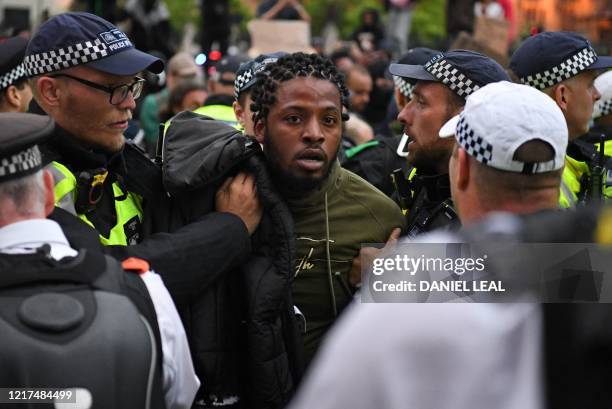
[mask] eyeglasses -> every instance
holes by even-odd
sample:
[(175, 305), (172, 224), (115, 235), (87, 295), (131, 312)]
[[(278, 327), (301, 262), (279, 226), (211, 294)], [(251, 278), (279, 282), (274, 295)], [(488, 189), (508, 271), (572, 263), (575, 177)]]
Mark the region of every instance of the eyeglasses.
[(102, 85), (80, 78), (67, 74), (56, 74), (49, 76), (53, 78), (62, 77), (69, 78), (95, 89), (109, 93), (110, 97), (109, 101), (111, 105), (116, 105), (120, 104), (126, 100), (131, 91), (134, 99), (137, 99), (141, 94), (144, 85), (145, 79), (139, 77), (135, 77), (135, 81), (131, 83), (110, 87)]

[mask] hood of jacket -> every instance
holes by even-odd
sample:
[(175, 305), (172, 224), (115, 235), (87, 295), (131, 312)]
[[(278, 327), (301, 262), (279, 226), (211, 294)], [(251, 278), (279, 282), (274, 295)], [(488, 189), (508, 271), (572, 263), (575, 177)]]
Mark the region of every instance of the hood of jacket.
[(230, 126), (207, 116), (197, 114), (190, 111), (185, 111), (173, 117), (164, 134), (164, 139), (162, 149), (162, 162), (163, 184), (167, 192), (172, 195), (179, 192), (190, 191), (209, 185), (225, 177), (235, 169), (237, 164), (241, 163), (254, 154), (260, 151), (259, 145), (253, 139), (243, 136), (241, 132)]

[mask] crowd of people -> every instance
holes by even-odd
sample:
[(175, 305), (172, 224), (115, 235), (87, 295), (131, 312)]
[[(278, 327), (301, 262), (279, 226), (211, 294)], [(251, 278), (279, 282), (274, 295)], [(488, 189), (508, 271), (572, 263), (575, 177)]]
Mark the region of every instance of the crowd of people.
[[(386, 35), (373, 11), (366, 11), (349, 47), (325, 54), (279, 51), (256, 56), (226, 55), (205, 74), (189, 52), (178, 52), (167, 61), (138, 49), (126, 34), (106, 19), (86, 12), (69, 12), (50, 17), (27, 39), (17, 36), (0, 43), (0, 330), (3, 341), (0, 387), (74, 389), (81, 408), (295, 408), (506, 407), (519, 408), (606, 407), (612, 397), (605, 384), (611, 366), (592, 358), (592, 353), (611, 354), (607, 309), (553, 309), (536, 303), (392, 304), (378, 305), (358, 302), (374, 260), (398, 244), (504, 241), (612, 243), (612, 212), (606, 205), (612, 194), (612, 57), (599, 55), (585, 37), (569, 31), (543, 32), (526, 38), (512, 54), (508, 68), (480, 52), (462, 49), (442, 51), (420, 47), (405, 50), (398, 59), (381, 45)], [(262, 2), (260, 18), (310, 18), (297, 0)], [(411, 1), (390, 1), (398, 27), (410, 27)], [(165, 76), (165, 86), (152, 93), (145, 90), (152, 75)], [(499, 14), (492, 2), (478, 2), (474, 13)], [(571, 381), (593, 394), (572, 394)], [(564, 347), (577, 352), (564, 357)]]

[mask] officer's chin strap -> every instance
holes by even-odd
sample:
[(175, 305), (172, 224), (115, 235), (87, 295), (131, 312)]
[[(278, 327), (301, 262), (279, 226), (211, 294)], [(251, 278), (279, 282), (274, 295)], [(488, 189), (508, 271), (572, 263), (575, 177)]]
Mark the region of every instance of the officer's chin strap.
[(409, 152), (405, 150), (406, 147), (409, 142), (410, 138), (405, 132), (402, 136), (398, 146), (396, 150), (397, 155), (401, 157), (407, 157), (408, 153)]

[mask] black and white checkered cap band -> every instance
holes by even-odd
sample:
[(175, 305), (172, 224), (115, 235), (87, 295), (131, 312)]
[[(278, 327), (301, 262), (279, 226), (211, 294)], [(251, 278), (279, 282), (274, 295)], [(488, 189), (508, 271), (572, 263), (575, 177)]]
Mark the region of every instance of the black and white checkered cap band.
[(541, 90), (545, 89), (574, 76), (585, 70), (597, 60), (597, 54), (592, 48), (586, 47), (560, 64), (546, 71), (520, 78), (521, 82)]
[(601, 100), (596, 102), (594, 112), (593, 119), (597, 119), (612, 113), (612, 99), (609, 99), (605, 100)]
[(55, 50), (26, 56), (24, 60), (27, 76), (33, 76), (48, 73), (88, 63), (105, 57), (110, 54), (108, 45), (103, 42), (99, 39), (91, 40)]
[(254, 75), (252, 70), (248, 70), (243, 73), (237, 76), (234, 82), (234, 95), (237, 100), (243, 88), (249, 81), (251, 81), (254, 76)]
[(480, 162), (486, 165), (492, 160), (493, 150), (493, 146), (487, 142), (481, 137), (475, 134), (475, 133), (470, 127), (464, 116), (461, 115), (456, 128), (456, 138), (458, 142), (467, 152), (471, 156)]
[(560, 168), (559, 163), (554, 160), (543, 162), (524, 162), (513, 160), (507, 161), (503, 160), (502, 152), (498, 151), (494, 157), (494, 146), (486, 141), (472, 130), (463, 114), (460, 114), (460, 118), (456, 127), (456, 138), (458, 142), (467, 152), (471, 156), (481, 163), (494, 168), (514, 172), (526, 174), (534, 174), (552, 171)]
[(471, 94), (480, 88), (480, 87), (455, 67), (444, 59), (441, 59), (425, 67), (427, 71), (440, 81), (446, 85), (458, 95), (461, 97), (466, 98)]
[(32, 173), (42, 167), (42, 157), (39, 149), (36, 145), (14, 154), (9, 157), (3, 158), (0, 161), (0, 180), (6, 179), (23, 174), (23, 175)]
[(26, 77), (26, 73), (24, 64), (22, 63), (15, 67), (7, 73), (3, 75), (0, 75), (0, 90), (4, 89), (15, 83), (21, 79)]
[(410, 83), (401, 77), (397, 76), (393, 76), (394, 82), (400, 93), (406, 97), (410, 98), (412, 97), (412, 93), (414, 86)]

